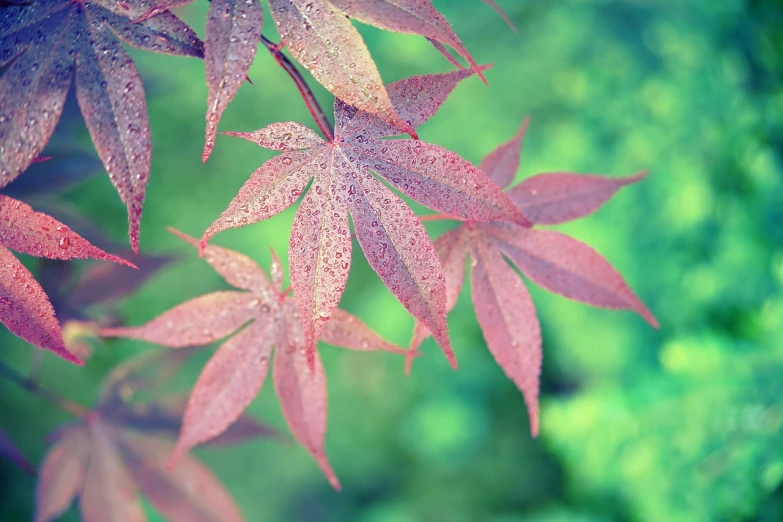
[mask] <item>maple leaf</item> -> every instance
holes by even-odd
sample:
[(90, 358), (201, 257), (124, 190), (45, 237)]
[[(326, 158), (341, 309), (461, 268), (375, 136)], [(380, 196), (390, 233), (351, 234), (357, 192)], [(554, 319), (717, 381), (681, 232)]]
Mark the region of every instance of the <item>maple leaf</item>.
[[(84, 522), (140, 522), (146, 520), (140, 504), (140, 493), (168, 520), (186, 522), (199, 521), (232, 522), (244, 520), (242, 515), (229, 494), (209, 470), (191, 456), (185, 456), (176, 470), (167, 470), (164, 465), (174, 446), (172, 440), (178, 434), (185, 405), (182, 395), (161, 393), (161, 389), (195, 350), (162, 351), (135, 358), (116, 366), (105, 380), (96, 406), (77, 423), (61, 427), (49, 438), (55, 441), (41, 465), (37, 490), (36, 522), (48, 522), (65, 512), (78, 495)], [(277, 434), (243, 415), (216, 443), (229, 444)], [(137, 395), (151, 396), (138, 401)]]
[(261, 29), (263, 22), (263, 10), (258, 0), (212, 0), (207, 17), (205, 45), (205, 59), (207, 83), (209, 87), (206, 132), (206, 139), (202, 159), (205, 163), (213, 148), (217, 128), (222, 112), (241, 86), (253, 61), (261, 35)]
[(270, 10), (282, 40), (293, 56), (329, 91), (347, 104), (377, 116), (415, 138), (415, 127), (396, 111), (390, 94), (385, 90), (379, 73), (361, 36), (348, 19), (350, 17), (385, 30), (421, 35), (432, 41), (450, 46), (466, 59), (481, 77), (481, 71), (444, 17), (431, 4), (430, 0), (269, 0)]
[[(283, 413), (294, 436), (313, 456), (332, 485), (339, 490), (340, 485), (325, 455), (324, 438), (326, 427), (326, 385), (324, 372), (318, 353), (314, 354), (312, 368), (308, 368), (304, 337), (294, 301), (281, 289), (282, 269), (275, 255), (271, 271), (273, 281), (249, 258), (236, 252), (211, 245), (203, 249), (206, 260), (228, 283), (241, 290), (215, 292), (195, 298), (169, 310), (142, 326), (101, 330), (103, 336), (133, 338), (173, 348), (207, 344), (237, 332), (222, 344), (201, 373), (188, 401), (181, 432), (170, 462), (177, 462), (193, 447), (220, 435), (234, 423), (258, 393), (264, 381), (274, 349), (273, 380)], [(381, 339), (356, 317), (338, 309), (321, 333), (323, 342), (354, 350), (382, 350), (402, 354), (409, 353)], [(171, 231), (198, 249), (198, 241), (178, 231)]]
[[(218, 232), (272, 217), (297, 201), (310, 180), (314, 179), (294, 218), (289, 247), (292, 285), (307, 341), (309, 358), (314, 351), (314, 341), (328, 322), (343, 293), (350, 267), (352, 245), (347, 214), (351, 214), (357, 239), (369, 263), (410, 314), (427, 324), (454, 367), (445, 318), (445, 287), (441, 265), (434, 248), (417, 216), (403, 201), (369, 172), (373, 171), (413, 200), (445, 213), (479, 221), (497, 219), (528, 223), (509, 197), (480, 170), (451, 151), (413, 139), (380, 140), (385, 136), (398, 136), (401, 131), (377, 117), (339, 101), (335, 100), (335, 139), (327, 142), (297, 122), (277, 123), (251, 133), (226, 133), (252, 141), (263, 147), (285, 151), (256, 170), (219, 218), (206, 230), (202, 238), (202, 247)], [(469, 69), (442, 74), (412, 77), (387, 86), (396, 111), (415, 127), (429, 119), (459, 82), (473, 73)]]
[(1, 427), (0, 430), (0, 456), (8, 459), (15, 463), (18, 467), (31, 474), (35, 473), (34, 467), (30, 463), (25, 457), (10, 437), (5, 432)]
[[(538, 434), (538, 393), (542, 353), (540, 329), (533, 302), (522, 280), (505, 260), (510, 260), (530, 280), (553, 293), (597, 307), (635, 311), (656, 328), (658, 323), (651, 313), (632, 291), (619, 273), (599, 254), (587, 245), (561, 233), (502, 222), (481, 223), (469, 220), (440, 237), (434, 242), (444, 267), (447, 290), (447, 309), (451, 310), (456, 303), (465, 274), (466, 258), (471, 257), (471, 293), (475, 311), (489, 349), (498, 363), (523, 394), (529, 413), (532, 434)], [(545, 173), (528, 178), (507, 192), (532, 224), (556, 224), (586, 216), (595, 211), (621, 187), (641, 180), (646, 173), (624, 178), (615, 178), (567, 173)], [(518, 133), (485, 157), (479, 167), (500, 186), (506, 186), (513, 181), (519, 165), (521, 143), (529, 121), (525, 119)], [(429, 333), (425, 325), (417, 322), (411, 346), (415, 350)]]
[(163, 465), (173, 446), (168, 440), (113, 423), (93, 412), (80, 423), (60, 429), (56, 441), (45, 457), (40, 469), (36, 493), (36, 522), (50, 522), (65, 512), (75, 498), (79, 496), (82, 519), (86, 522), (142, 522), (147, 520), (139, 498), (140, 491), (156, 509), (169, 520), (187, 522), (196, 520), (222, 522), (242, 521), (243, 517), (230, 495), (214, 475), (194, 457), (186, 456), (175, 470), (166, 470)]
[(127, 16), (137, 11), (149, 11), (151, 2), (47, 0), (35, 2), (28, 6), (3, 7), (0, 19), (0, 67), (7, 67), (0, 79), (0, 189), (26, 169), (47, 143), (62, 113), (65, 98), (74, 76), (78, 102), (93, 142), (111, 180), (128, 210), (130, 243), (134, 251), (138, 250), (139, 223), (150, 169), (151, 143), (146, 101), (140, 76), (131, 58), (119, 41), (143, 50), (184, 56), (203, 57), (203, 45), (192, 30), (173, 14), (165, 11), (136, 24)]
[(13, 255), (9, 249), (34, 256), (61, 260), (90, 258), (111, 261), (136, 268), (133, 264), (118, 257), (108, 254), (69, 229), (66, 225), (45, 214), (35, 211), (25, 203), (0, 194), (0, 321), (13, 333), (31, 344), (47, 349), (71, 362), (82, 363), (65, 348), (59, 323), (56, 318), (53, 307), (45, 293), (29, 271)]

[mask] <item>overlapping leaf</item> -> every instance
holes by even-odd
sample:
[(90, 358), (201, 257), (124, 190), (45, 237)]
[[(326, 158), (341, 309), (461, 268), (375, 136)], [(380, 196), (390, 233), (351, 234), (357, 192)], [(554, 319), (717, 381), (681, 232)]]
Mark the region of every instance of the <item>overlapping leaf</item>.
[[(656, 328), (657, 320), (632, 291), (619, 273), (599, 254), (587, 245), (560, 233), (502, 222), (479, 223), (469, 219), (465, 224), (439, 237), (434, 244), (443, 263), (446, 280), (448, 311), (455, 305), (464, 277), (466, 258), (471, 257), (471, 290), (475, 311), (489, 348), (498, 363), (523, 394), (529, 411), (532, 433), (538, 433), (538, 401), (539, 379), (542, 357), (540, 329), (534, 306), (522, 280), (505, 260), (513, 262), (524, 275), (543, 288), (571, 299), (598, 307), (635, 311)], [(532, 224), (555, 224), (585, 216), (595, 211), (621, 187), (640, 180), (645, 174), (622, 178), (564, 173), (549, 173), (534, 176), (511, 188), (508, 193)], [(489, 177), (504, 187), (512, 181), (519, 166), (521, 142), (528, 123), (527, 118), (515, 137), (492, 152), (482, 161), (481, 167)], [(411, 347), (415, 349), (428, 334), (426, 327), (418, 322)]]
[(120, 258), (108, 254), (69, 229), (66, 225), (45, 214), (34, 211), (31, 207), (22, 202), (0, 194), (0, 321), (13, 333), (26, 341), (39, 347), (45, 348), (70, 361), (80, 363), (78, 359), (68, 352), (63, 341), (60, 326), (48, 297), (29, 271), (13, 256), (9, 249), (35, 256), (61, 260), (90, 258), (111, 261), (133, 267), (134, 265)]
[[(445, 286), (441, 264), (426, 231), (410, 208), (372, 174), (371, 170), (412, 199), (441, 212), (477, 221), (506, 220), (526, 224), (525, 218), (502, 189), (492, 182), (483, 172), (454, 153), (440, 147), (412, 139), (385, 140), (381, 137), (400, 135), (400, 131), (379, 118), (335, 100), (335, 140), (326, 141), (296, 122), (278, 123), (251, 133), (228, 133), (284, 153), (268, 161), (255, 171), (220, 217), (203, 233), (202, 246), (219, 231), (252, 223), (271, 217), (294, 203), (313, 179), (294, 220), (289, 247), (292, 283), (311, 358), (314, 351), (314, 341), (326, 325), (342, 295), (349, 272), (352, 246), (347, 215), (352, 217), (356, 235), (368, 262), (409, 312), (430, 328), (452, 364), (456, 364), (450, 347), (445, 318)], [(429, 120), (459, 81), (472, 74), (468, 69), (450, 73), (409, 78), (389, 85), (388, 89), (396, 111), (415, 127)]]
[(315, 78), (333, 94), (347, 104), (377, 116), (404, 132), (416, 137), (414, 128), (403, 115), (396, 111), (390, 94), (385, 90), (379, 73), (361, 36), (351, 23), (348, 17), (388, 30), (422, 35), (432, 41), (452, 47), (472, 65), (480, 75), (480, 70), (445, 18), (432, 6), (430, 0), (269, 0), (270, 10), (283, 42), (297, 61), (310, 71)]
[[(166, 312), (144, 325), (137, 327), (105, 329), (103, 335), (139, 339), (173, 348), (207, 344), (235, 332), (218, 350), (204, 368), (189, 398), (179, 439), (171, 461), (181, 460), (191, 447), (223, 434), (239, 417), (261, 388), (271, 361), (275, 387), (284, 415), (295, 438), (310, 452), (335, 488), (340, 486), (324, 452), (324, 437), (326, 426), (326, 389), (324, 372), (318, 354), (314, 353), (312, 368), (308, 368), (304, 337), (295, 304), (280, 287), (282, 269), (276, 260), (271, 271), (273, 281), (250, 259), (236, 252), (211, 245), (203, 249), (207, 261), (229, 284), (241, 290), (215, 292), (192, 299)], [(328, 343), (355, 350), (379, 350), (408, 354), (403, 350), (382, 340), (357, 318), (341, 310), (335, 310), (333, 317), (321, 333), (321, 339)], [(197, 247), (197, 241), (180, 233), (176, 234)]]
[[(182, 396), (163, 392), (165, 386), (193, 350), (159, 352), (136, 358), (117, 366), (107, 378), (97, 406), (78, 423), (66, 426), (55, 432), (53, 445), (42, 463), (37, 490), (37, 507), (35, 520), (41, 522), (55, 519), (67, 509), (76, 497), (80, 497), (81, 513), (84, 521), (146, 521), (139, 500), (142, 495), (168, 520), (176, 522), (242, 521), (242, 515), (225, 489), (206, 467), (190, 456), (186, 456), (176, 470), (165, 469), (165, 463), (174, 446), (172, 440), (178, 433), (185, 406)], [(243, 415), (217, 442), (232, 443), (273, 435), (273, 431)], [(137, 395), (148, 396), (140, 400)]]
[(0, 19), (0, 67), (7, 68), (0, 78), (0, 188), (11, 182), (38, 156), (49, 139), (61, 115), (66, 94), (75, 76), (77, 99), (97, 152), (128, 211), (130, 245), (137, 251), (140, 218), (149, 174), (151, 146), (146, 101), (140, 76), (132, 60), (119, 41), (149, 51), (196, 57), (203, 57), (203, 45), (192, 30), (170, 12), (164, 12), (135, 23), (128, 17), (150, 11), (156, 2), (97, 0), (90, 1), (48, 0), (33, 2), (29, 5), (4, 7)]
[(185, 456), (174, 471), (163, 468), (174, 444), (166, 439), (137, 431), (129, 427), (117, 425), (94, 414), (84, 422), (60, 430), (56, 441), (42, 462), (36, 494), (36, 522), (46, 522), (54, 520), (67, 510), (75, 498), (79, 496), (79, 504), (82, 518), (85, 522), (143, 522), (147, 520), (140, 501), (141, 494), (168, 520), (175, 522), (209, 521), (222, 522), (240, 522), (244, 518), (230, 495), (210, 470), (191, 456)]

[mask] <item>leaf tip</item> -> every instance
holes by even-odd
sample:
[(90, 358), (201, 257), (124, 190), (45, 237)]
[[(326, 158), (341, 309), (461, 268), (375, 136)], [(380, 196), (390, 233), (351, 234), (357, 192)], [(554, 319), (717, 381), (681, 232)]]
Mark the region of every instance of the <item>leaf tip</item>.
[(202, 164), (206, 163), (210, 156), (214, 147), (214, 140), (209, 138), (205, 143), (201, 158)]

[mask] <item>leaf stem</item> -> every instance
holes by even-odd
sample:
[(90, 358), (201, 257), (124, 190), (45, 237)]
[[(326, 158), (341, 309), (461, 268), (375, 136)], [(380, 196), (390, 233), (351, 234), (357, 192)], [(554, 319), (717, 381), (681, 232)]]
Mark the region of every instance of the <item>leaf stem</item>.
[(262, 42), (278, 63), (288, 74), (294, 82), (302, 97), (310, 113), (321, 131), (328, 141), (334, 141), (332, 126), (314, 95), (312, 91), (299, 71), (290, 59), (282, 53), (283, 43), (276, 44), (262, 35), (261, 38)]
[(78, 417), (84, 417), (89, 411), (82, 406), (65, 398), (53, 391), (41, 387), (34, 381), (25, 377), (14, 369), (1, 362), (0, 363), (0, 377), (3, 377), (20, 387), (28, 391), (61, 408), (61, 409)]

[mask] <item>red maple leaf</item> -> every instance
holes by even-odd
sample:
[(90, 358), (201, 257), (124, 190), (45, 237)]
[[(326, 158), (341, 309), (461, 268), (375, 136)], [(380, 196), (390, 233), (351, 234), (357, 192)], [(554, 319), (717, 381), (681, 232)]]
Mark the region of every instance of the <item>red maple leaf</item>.
[[(447, 310), (454, 308), (464, 278), (466, 258), (471, 257), (471, 292), (475, 311), (489, 349), (498, 363), (523, 394), (528, 408), (532, 434), (538, 434), (538, 392), (542, 354), (540, 329), (533, 302), (522, 280), (506, 261), (514, 263), (525, 276), (543, 288), (571, 299), (598, 307), (635, 311), (656, 328), (658, 323), (651, 313), (632, 291), (619, 273), (597, 252), (580, 241), (555, 231), (526, 227), (504, 222), (479, 223), (468, 219), (463, 225), (439, 237), (434, 244), (443, 263), (447, 289)], [(595, 211), (620, 188), (643, 178), (645, 173), (625, 178), (615, 178), (567, 173), (546, 173), (528, 178), (507, 192), (532, 224), (551, 225), (583, 217)], [(526, 118), (516, 136), (487, 155), (479, 167), (500, 186), (506, 186), (513, 181), (519, 165), (521, 143), (528, 124)], [(425, 325), (417, 322), (411, 347), (415, 350), (429, 333)]]
[[(251, 133), (230, 133), (268, 148), (285, 151), (256, 170), (221, 216), (203, 233), (202, 248), (217, 232), (267, 219), (295, 203), (312, 178), (313, 182), (303, 199), (294, 219), (289, 246), (292, 285), (308, 345), (308, 355), (312, 357), (315, 342), (341, 298), (349, 274), (352, 246), (347, 215), (351, 214), (357, 239), (369, 263), (408, 312), (428, 326), (454, 366), (445, 319), (445, 287), (441, 264), (423, 225), (407, 205), (372, 174), (372, 170), (412, 199), (445, 213), (476, 221), (501, 220), (528, 223), (509, 197), (480, 170), (451, 151), (414, 139), (383, 140), (379, 138), (399, 135), (401, 131), (377, 117), (339, 101), (335, 100), (335, 140), (326, 141), (299, 123), (277, 123)], [(415, 128), (430, 118), (459, 81), (473, 74), (468, 70), (409, 78), (387, 86), (396, 112)]]
[(94, 144), (111, 180), (128, 209), (130, 242), (135, 252), (138, 248), (138, 230), (150, 167), (151, 143), (146, 101), (140, 76), (132, 60), (118, 40), (142, 50), (186, 56), (203, 57), (203, 45), (194, 32), (173, 14), (164, 12), (136, 24), (128, 17), (149, 11), (154, 2), (98, 0), (48, 0), (34, 2), (28, 6), (3, 7), (0, 19), (0, 67), (7, 67), (0, 79), (0, 187), (8, 184), (27, 168), (49, 140), (61, 115), (66, 95), (75, 76), (77, 99)]
[[(172, 348), (207, 344), (235, 332), (218, 350), (204, 368), (189, 398), (179, 439), (171, 457), (172, 463), (182, 458), (190, 448), (217, 437), (233, 424), (258, 393), (264, 381), (274, 348), (274, 384), (284, 415), (295, 438), (310, 452), (334, 487), (340, 487), (324, 452), (324, 438), (326, 427), (326, 385), (324, 372), (318, 353), (314, 353), (312, 369), (308, 369), (304, 337), (294, 301), (281, 289), (282, 269), (276, 257), (270, 270), (272, 280), (249, 258), (236, 252), (211, 245), (203, 249), (206, 260), (229, 284), (241, 290), (216, 292), (197, 297), (163, 313), (146, 324), (138, 327), (103, 329), (103, 336), (139, 339)], [(354, 350), (382, 350), (403, 354), (409, 353), (381, 339), (356, 317), (338, 309), (321, 332), (321, 341)], [(174, 230), (179, 237), (198, 248), (198, 241)]]
[(26, 341), (39, 347), (48, 349), (67, 360), (80, 364), (81, 362), (66, 349), (59, 324), (55, 316), (54, 310), (46, 294), (30, 273), (8, 249), (43, 258), (66, 260), (91, 258), (112, 261), (136, 268), (133, 264), (103, 251), (72, 231), (64, 224), (45, 214), (35, 211), (25, 203), (0, 194), (0, 321), (13, 333)]

